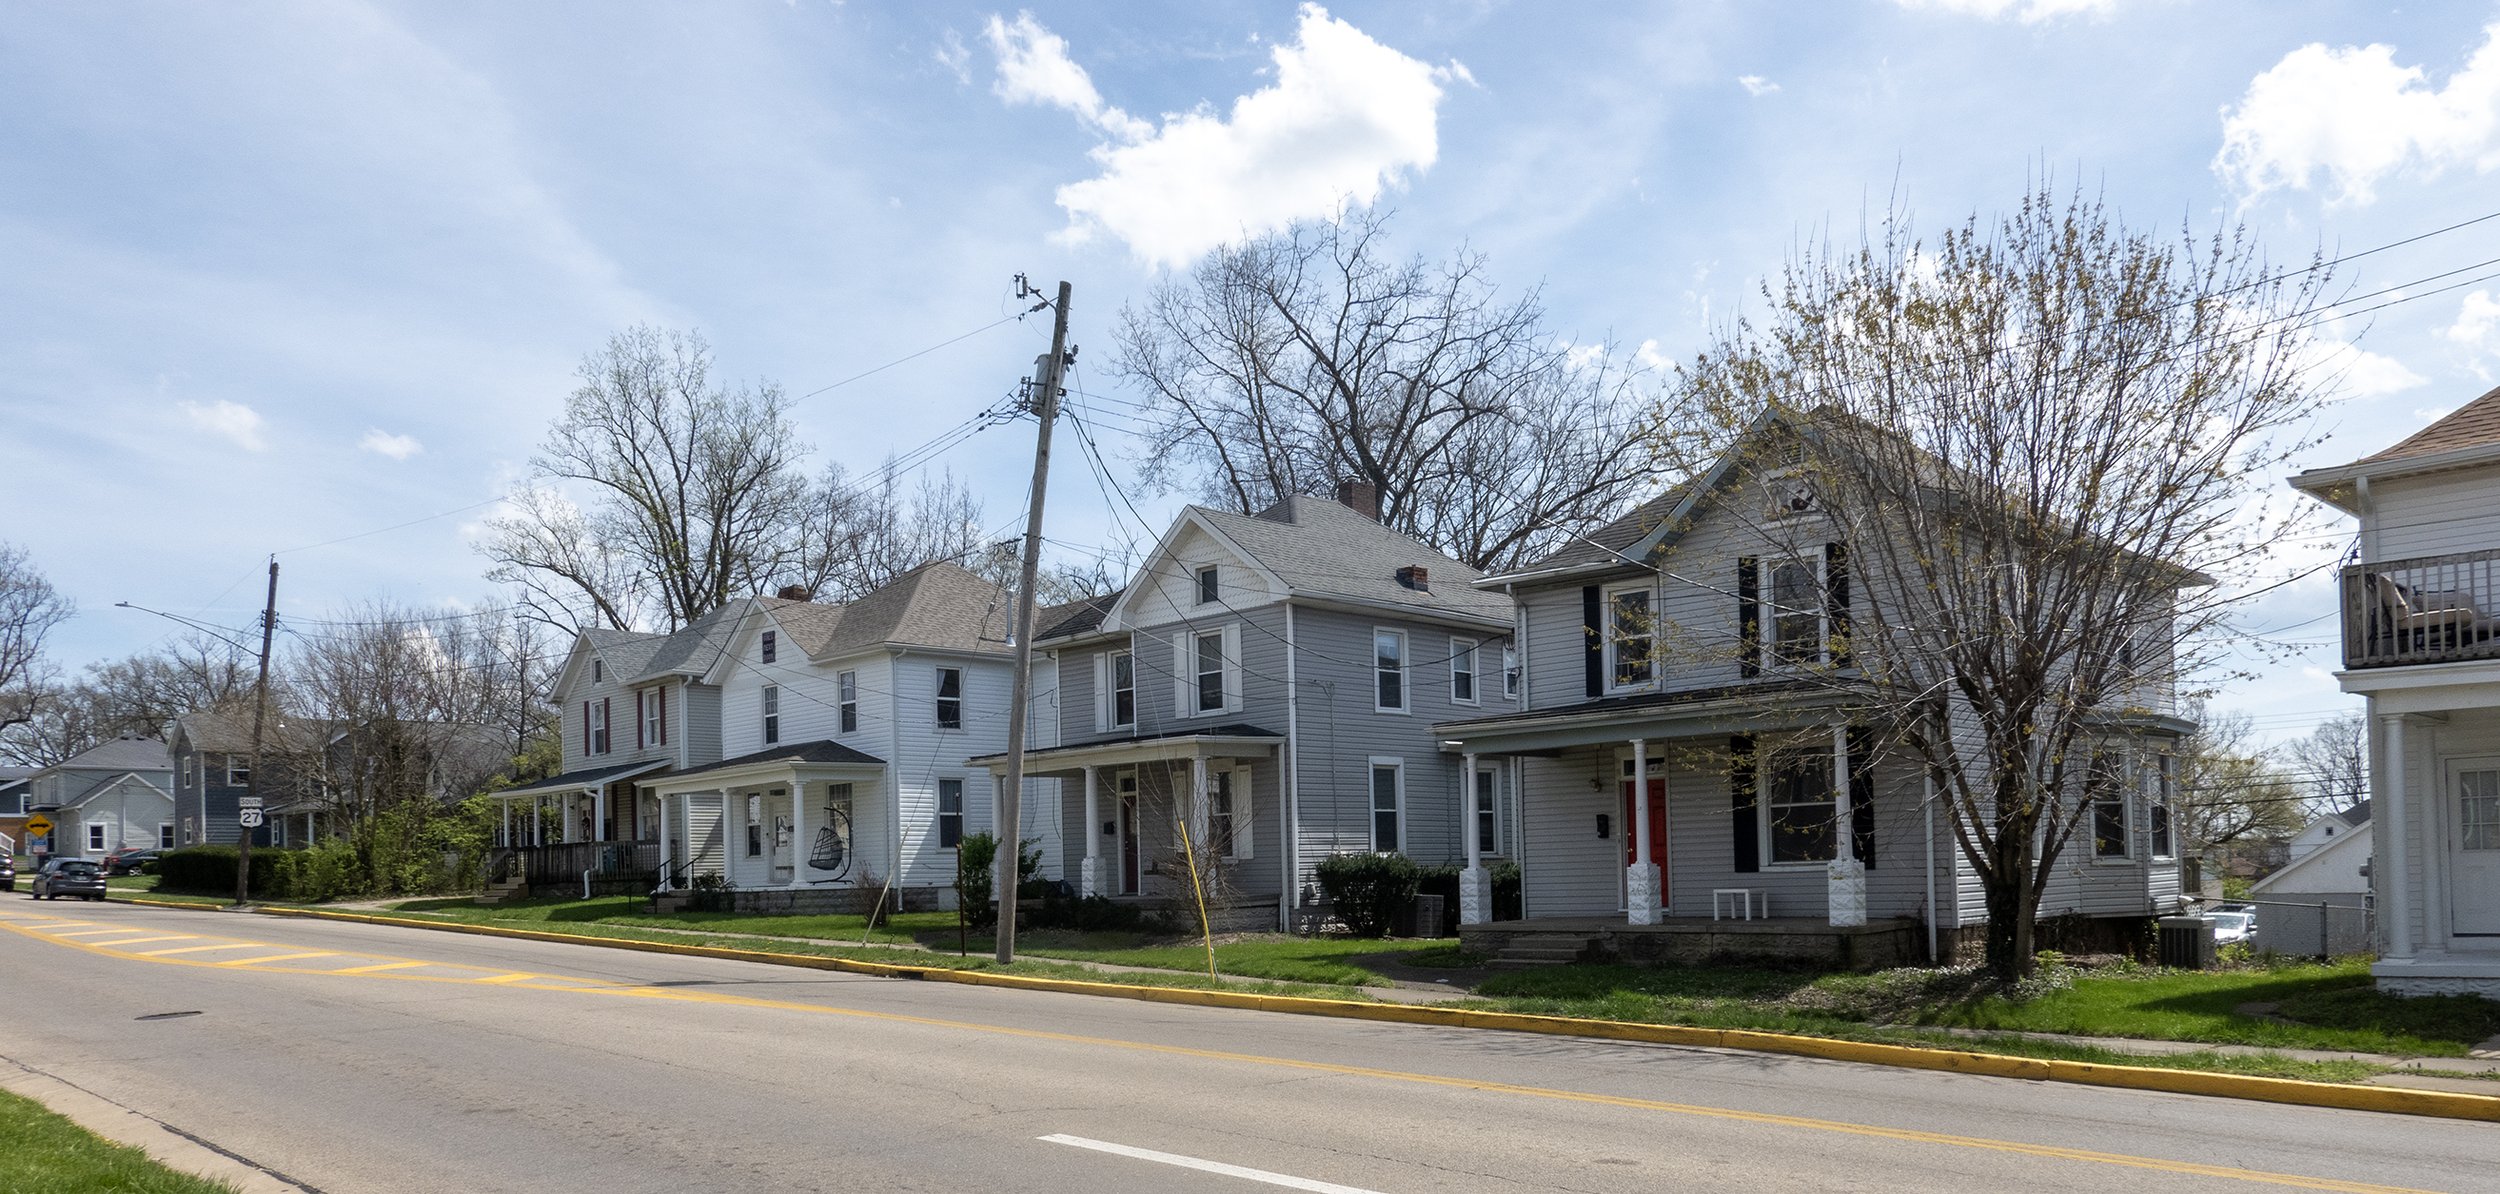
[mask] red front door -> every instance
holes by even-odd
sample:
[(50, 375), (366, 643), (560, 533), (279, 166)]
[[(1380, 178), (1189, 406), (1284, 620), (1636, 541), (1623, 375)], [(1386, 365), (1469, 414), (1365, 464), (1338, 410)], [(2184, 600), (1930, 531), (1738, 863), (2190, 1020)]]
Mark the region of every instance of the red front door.
[[(1668, 841), (1666, 795), (1666, 780), (1654, 775), (1648, 782), (1649, 847), (1650, 861), (1659, 868), (1660, 881), (1658, 889), (1661, 908), (1667, 903)], [(1621, 834), (1625, 844), (1624, 864), (1628, 868), (1637, 861), (1637, 840), (1638, 824), (1632, 800), (1634, 781), (1627, 779), (1620, 784)]]

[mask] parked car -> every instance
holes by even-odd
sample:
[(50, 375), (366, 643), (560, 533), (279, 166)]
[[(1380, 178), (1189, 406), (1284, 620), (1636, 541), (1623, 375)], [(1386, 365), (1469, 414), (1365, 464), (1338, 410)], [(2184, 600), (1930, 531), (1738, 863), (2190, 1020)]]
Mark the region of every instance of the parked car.
[(107, 887), (102, 868), (95, 861), (73, 858), (58, 858), (47, 861), (30, 884), (30, 899), (56, 899), (66, 895), (99, 901), (105, 898)]
[(15, 888), (16, 870), (13, 856), (0, 852), (0, 892), (13, 892)]
[(2234, 911), (2222, 911), (2211, 914), (2216, 945), (2245, 944), (2252, 938), (2255, 925), (2255, 916), (2254, 912)]
[(120, 876), (140, 874), (146, 864), (153, 862), (159, 855), (159, 851), (152, 847), (126, 847), (110, 852), (103, 861), (103, 867), (107, 876)]

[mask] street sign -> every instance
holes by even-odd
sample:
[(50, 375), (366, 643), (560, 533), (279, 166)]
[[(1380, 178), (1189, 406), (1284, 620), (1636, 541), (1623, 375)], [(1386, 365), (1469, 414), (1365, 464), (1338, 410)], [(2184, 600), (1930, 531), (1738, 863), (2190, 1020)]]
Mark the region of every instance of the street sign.
[(31, 837), (48, 837), (54, 827), (54, 823), (43, 813), (35, 813), (24, 822), (24, 828)]
[(264, 815), (262, 810), (258, 808), (245, 808), (240, 811), (239, 822), (242, 828), (258, 828), (264, 824)]
[(257, 796), (245, 796), (239, 798), (239, 807), (243, 809), (260, 809), (264, 807), (264, 799)]

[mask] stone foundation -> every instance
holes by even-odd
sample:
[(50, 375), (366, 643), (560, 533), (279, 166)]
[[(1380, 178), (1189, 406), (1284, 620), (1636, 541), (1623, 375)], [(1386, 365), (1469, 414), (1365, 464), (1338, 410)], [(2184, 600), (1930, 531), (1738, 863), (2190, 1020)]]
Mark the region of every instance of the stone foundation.
[(2412, 977), (2403, 978), (2381, 977), (2375, 981), (2379, 990), (2403, 997), (2454, 995), (2473, 995), (2500, 1001), (2500, 978)]
[(1667, 920), (1643, 927), (1612, 920), (1567, 919), (1500, 922), (1483, 926), (1462, 926), (1460, 933), (1463, 947), (1473, 954), (1498, 955), (1515, 938), (1579, 937), (1587, 941), (1591, 957), (1640, 965), (1689, 965), (1720, 961), (1775, 961), (1825, 965), (1848, 969), (1879, 969), (1917, 964), (1924, 952), (1923, 925), (1911, 919), (1880, 921), (1863, 926), (1837, 927), (1815, 920)]

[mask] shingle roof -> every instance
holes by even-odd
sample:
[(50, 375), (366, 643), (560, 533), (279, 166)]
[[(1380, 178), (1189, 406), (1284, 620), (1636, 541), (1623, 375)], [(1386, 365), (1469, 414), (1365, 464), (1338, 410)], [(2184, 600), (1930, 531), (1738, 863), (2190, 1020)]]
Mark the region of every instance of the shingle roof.
[(682, 778), (735, 768), (771, 762), (847, 765), (884, 766), (884, 761), (830, 739), (781, 745), (673, 774), (672, 778)]
[[(1281, 579), (1299, 596), (1345, 598), (1372, 604), (1409, 607), (1420, 612), (1439, 611), (1509, 621), (1513, 606), (1508, 597), (1471, 588), (1482, 573), (1403, 533), (1391, 529), (1330, 499), (1293, 495), (1254, 516), (1194, 506), (1192, 511)], [(1404, 566), (1423, 566), (1428, 570), (1430, 591), (1418, 591), (1400, 583), (1396, 574)]]
[(581, 632), (583, 637), (615, 677), (622, 679), (642, 675), (669, 636), (603, 628), (592, 628)]
[[(618, 672), (636, 681), (674, 674), (699, 675), (709, 670), (728, 647), (745, 604), (733, 601), (715, 609), (675, 632), (663, 637), (652, 647), (646, 660), (639, 668), (629, 670), (619, 665)], [(616, 657), (603, 651), (614, 665)]]
[(2371, 815), (2371, 801), (2365, 798), (2348, 808), (2338, 811), (2335, 815), (2351, 826), (2358, 827), (2369, 822)]
[(2394, 445), (2355, 463), (2368, 463), (2433, 454), (2466, 448), (2500, 444), (2500, 388), (2495, 388)]
[(165, 742), (154, 739), (121, 738), (99, 744), (50, 767), (46, 771), (68, 769), (126, 771), (173, 770), (170, 750)]
[(919, 567), (883, 587), (841, 606), (768, 597), (758, 602), (811, 658), (830, 658), (893, 644), (982, 653), (1009, 653), (1014, 604), (1006, 590), (953, 563), (937, 562)]
[(1573, 538), (1552, 553), (1517, 570), (1523, 572), (1552, 570), (1588, 564), (1630, 563), (1622, 559), (1622, 553), (1645, 538), (1667, 520), (1686, 496), (1689, 485), (1677, 485), (1654, 497), (1640, 503), (1601, 527)]
[[(176, 723), (181, 736), (186, 737), (194, 750), (221, 753), (238, 753), (251, 751), (251, 715), (244, 713), (205, 710), (182, 715)], [(264, 746), (299, 750), (308, 742), (308, 735), (326, 732), (338, 723), (289, 718), (273, 713), (264, 724)]]
[(1040, 641), (1083, 634), (1098, 629), (1107, 613), (1117, 602), (1125, 590), (1116, 590), (1110, 593), (1044, 608), (1035, 613), (1036, 641)]

